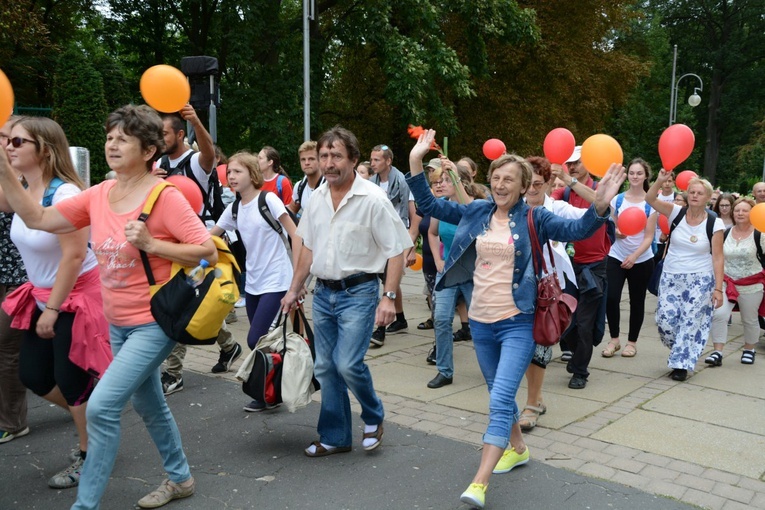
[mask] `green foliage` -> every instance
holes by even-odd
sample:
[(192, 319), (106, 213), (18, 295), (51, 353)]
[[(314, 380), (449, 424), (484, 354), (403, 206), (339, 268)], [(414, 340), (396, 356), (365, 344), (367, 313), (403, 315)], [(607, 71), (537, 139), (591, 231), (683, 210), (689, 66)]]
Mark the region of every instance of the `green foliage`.
[(71, 146), (85, 146), (90, 152), (91, 178), (94, 183), (102, 180), (108, 170), (104, 156), (104, 122), (108, 112), (104, 92), (104, 83), (102, 78), (82, 51), (74, 45), (61, 55), (54, 73), (53, 84), (53, 117), (62, 127)]

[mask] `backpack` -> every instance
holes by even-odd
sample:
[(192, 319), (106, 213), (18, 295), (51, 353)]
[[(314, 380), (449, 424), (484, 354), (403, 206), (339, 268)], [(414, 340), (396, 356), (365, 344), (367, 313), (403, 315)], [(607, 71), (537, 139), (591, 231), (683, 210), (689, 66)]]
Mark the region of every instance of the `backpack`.
[[(606, 232), (611, 244), (614, 244), (616, 237), (616, 226), (610, 217), (606, 222)], [(563, 199), (565, 202), (569, 202), (571, 191), (571, 187), (565, 187), (563, 194)], [(593, 180), (591, 187), (594, 191), (596, 189), (597, 183)]]
[(313, 375), (315, 356), (313, 333), (301, 308), (297, 309), (306, 330), (306, 338), (294, 331), (287, 333), (288, 320), (286, 315), (280, 314), (277, 320), (277, 327), (259, 339), (257, 346), (242, 364), (235, 377), (242, 382), (242, 391), (253, 398), (269, 405), (283, 403), (291, 413), (309, 404), (313, 393), (321, 387)]
[[(288, 253), (291, 258), (291, 250), (289, 242), (284, 236), (284, 231), (281, 224), (273, 215), (267, 205), (266, 200), (266, 195), (271, 192), (261, 192), (258, 196), (258, 209), (262, 217), (271, 228), (278, 233), (284, 243)], [(235, 229), (238, 240), (230, 243), (230, 247), (240, 267), (246, 267), (246, 249), (242, 240), (239, 230)], [(237, 224), (238, 212), (241, 201), (241, 197), (237, 192), (237, 196), (232, 206), (232, 219)]]
[[(707, 209), (706, 231), (710, 246), (710, 254), (713, 250), (711, 245), (714, 232), (714, 225), (717, 215), (713, 212)], [(665, 244), (665, 253), (669, 247), (669, 243), (671, 235), (674, 230), (678, 225), (687, 212), (687, 207), (683, 207), (676, 217), (672, 222), (670, 226), (670, 231), (667, 237), (667, 240)]]
[(51, 207), (52, 203), (56, 191), (64, 182), (63, 180), (57, 177), (53, 177), (51, 181), (45, 191), (42, 199), (42, 203), (43, 207)]
[[(198, 286), (192, 287), (187, 282), (187, 272), (194, 268), (186, 268), (175, 262), (172, 265), (170, 280), (159, 286), (155, 281), (147, 255), (143, 250), (139, 251), (149, 285), (151, 311), (157, 323), (168, 337), (180, 343), (195, 345), (210, 345), (215, 343), (226, 315), (231, 311), (239, 296), (239, 291), (236, 283), (240, 277), (240, 270), (235, 258), (224, 241), (216, 236), (211, 237), (218, 251), (218, 263), (205, 269), (205, 277)], [(137, 220), (146, 222), (157, 199), (162, 191), (173, 184), (163, 182), (153, 188)]]
[[(175, 168), (170, 168), (169, 157), (165, 154), (160, 160), (159, 167), (165, 170), (168, 176), (173, 175), (182, 175), (191, 179), (198, 187), (202, 193), (203, 201), (203, 210), (200, 217), (203, 221), (210, 220), (217, 222), (225, 208), (222, 198), (222, 188), (215, 169), (209, 174), (208, 187), (206, 191), (197, 179), (191, 168), (191, 159), (195, 153), (193, 151), (180, 161)], [(213, 198), (213, 202), (211, 205), (209, 198), (211, 194)]]
[[(297, 198), (296, 202), (300, 205), (301, 209), (303, 207), (302, 200), (302, 196), (304, 191), (307, 186), (307, 175), (298, 183), (297, 190)], [(324, 183), (324, 178), (325, 177), (321, 176), (318, 182), (316, 187), (317, 187)]]

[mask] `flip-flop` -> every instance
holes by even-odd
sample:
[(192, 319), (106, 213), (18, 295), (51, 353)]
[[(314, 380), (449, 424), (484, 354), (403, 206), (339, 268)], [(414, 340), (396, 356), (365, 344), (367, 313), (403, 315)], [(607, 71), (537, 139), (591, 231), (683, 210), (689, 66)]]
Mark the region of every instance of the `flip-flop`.
[[(314, 441), (309, 447), (304, 450), (305, 455), (309, 457), (321, 457), (335, 454), (339, 453), (343, 453), (350, 452), (353, 448), (350, 446), (325, 448), (320, 441)], [(309, 450), (311, 446), (315, 446), (315, 450), (313, 454)]]

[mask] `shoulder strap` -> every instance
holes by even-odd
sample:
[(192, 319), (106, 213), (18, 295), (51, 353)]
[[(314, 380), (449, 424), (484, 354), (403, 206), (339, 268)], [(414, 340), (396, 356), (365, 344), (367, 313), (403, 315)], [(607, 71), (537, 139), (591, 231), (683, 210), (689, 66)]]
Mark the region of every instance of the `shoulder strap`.
[[(163, 180), (152, 189), (138, 218), (139, 221), (146, 222), (161, 192), (168, 187), (174, 185)], [(156, 284), (147, 255), (144, 250), (139, 250), (143, 266), (150, 286), (154, 286)]]
[(233, 202), (232, 209), (232, 218), (235, 223), (237, 222), (238, 212), (241, 201), (241, 197), (239, 193), (238, 194), (237, 192), (235, 201)]
[(755, 228), (754, 233), (754, 240), (756, 248), (757, 253), (757, 257), (761, 264), (762, 266), (763, 256), (763, 251), (761, 245), (761, 232)]
[(266, 197), (269, 192), (261, 191), (258, 197), (258, 208), (262, 217), (271, 228), (277, 232), (281, 236), (283, 232), (283, 229), (280, 223), (275, 219), (273, 215), (270, 211), (266, 202)]
[(298, 183), (297, 190), (297, 198), (296, 202), (301, 205), (302, 199), (302, 195), (307, 185), (307, 176), (306, 176)]
[[(536, 277), (540, 274), (539, 269), (540, 264), (543, 274), (549, 274), (543, 252), (543, 251), (539, 242), (533, 218), (533, 213), (535, 206), (528, 209), (527, 218), (529, 237), (531, 242), (532, 258)], [(549, 241), (548, 240), (547, 245), (552, 266), (552, 272), (555, 272), (554, 256), (553, 256)], [(541, 261), (541, 264), (537, 261)]]
[(712, 240), (714, 232), (714, 225), (717, 218), (716, 214), (712, 212), (708, 212), (706, 223), (706, 227), (707, 235), (711, 245)]
[(566, 202), (569, 202), (569, 200), (571, 192), (571, 188), (567, 186), (567, 187), (564, 188), (563, 196), (563, 200)]
[(52, 204), (53, 198), (57, 189), (65, 182), (58, 177), (54, 177), (50, 182), (44, 194), (42, 199), (42, 203), (43, 207), (50, 207)]
[(617, 194), (616, 201), (616, 215), (618, 216), (620, 208), (623, 203), (625, 195), (625, 193), (624, 192)]
[(277, 191), (280, 199), (281, 199), (282, 191), (283, 190), (282, 183), (284, 176), (278, 173), (277, 178)]

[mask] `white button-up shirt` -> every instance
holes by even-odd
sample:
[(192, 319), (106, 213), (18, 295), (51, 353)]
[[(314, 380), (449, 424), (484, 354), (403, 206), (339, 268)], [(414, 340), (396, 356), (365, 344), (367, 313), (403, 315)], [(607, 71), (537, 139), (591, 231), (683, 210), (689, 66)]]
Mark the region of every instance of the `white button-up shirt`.
[(398, 255), (413, 245), (408, 233), (385, 193), (376, 185), (354, 174), (353, 184), (335, 212), (328, 184), (324, 183), (313, 192), (312, 197), (301, 218), (297, 232), (306, 246), (313, 254), (311, 273), (319, 279), (339, 280), (358, 273), (382, 273), (388, 259)]

